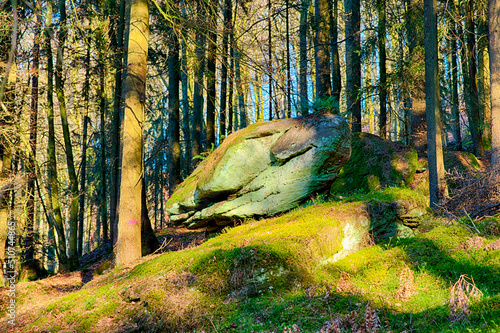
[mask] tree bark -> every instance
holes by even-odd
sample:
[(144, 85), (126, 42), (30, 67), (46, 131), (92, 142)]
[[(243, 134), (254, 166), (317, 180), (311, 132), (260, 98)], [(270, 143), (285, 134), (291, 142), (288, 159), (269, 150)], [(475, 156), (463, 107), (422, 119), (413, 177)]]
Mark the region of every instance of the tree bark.
[(78, 250), (77, 246), (78, 232), (78, 202), (79, 196), (78, 181), (73, 154), (73, 147), (69, 127), (66, 103), (63, 78), (63, 65), (64, 51), (68, 30), (67, 26), (65, 0), (59, 0), (60, 30), (59, 28), (55, 73), (55, 85), (56, 93), (59, 104), (59, 108), (64, 141), (67, 168), (70, 185), (71, 199), (69, 217), (69, 240), (68, 253), (69, 255), (68, 262), (70, 270), (75, 270), (78, 266)]
[(118, 202), (120, 185), (119, 180), (120, 175), (119, 171), (120, 163), (120, 139), (122, 123), (122, 90), (124, 66), (124, 55), (123, 48), (124, 40), (125, 0), (120, 0), (118, 23), (115, 34), (116, 38), (111, 38), (111, 45), (115, 52), (114, 57), (114, 66), (116, 70), (115, 75), (114, 95), (112, 121), (111, 144), (111, 151), (110, 158), (111, 162), (110, 197), (110, 236), (113, 245), (116, 244), (118, 232)]
[(380, 103), (379, 118), (379, 136), (385, 139), (387, 131), (387, 80), (386, 57), (386, 0), (378, 0), (377, 6), (378, 12), (378, 25), (377, 29), (378, 35), (379, 64), (380, 75), (379, 90), (379, 99)]
[(28, 155), (28, 160), (27, 167), (29, 171), (27, 184), (26, 223), (25, 251), (24, 256), (25, 261), (30, 261), (34, 259), (35, 245), (34, 225), (35, 211), (35, 189), (36, 171), (37, 135), (38, 107), (38, 87), (39, 71), (40, 41), (41, 41), (40, 30), (41, 26), (38, 15), (35, 15), (34, 41), (33, 48), (33, 62), (32, 66), (30, 120), (30, 140), (29, 138), (30, 151)]
[(442, 134), (442, 127), (440, 107), (440, 92), (438, 70), (438, 53), (437, 30), (437, 0), (424, 0), (425, 36), (425, 83), (426, 105), (428, 155), (429, 177), (430, 201), (430, 207), (435, 209), (440, 202), (444, 199), (447, 194), (443, 156), (441, 132)]
[(169, 79), (168, 94), (169, 98), (168, 109), (168, 132), (169, 154), (169, 188), (170, 194), (174, 189), (181, 181), (181, 166), (180, 129), (180, 111), (179, 100), (180, 96), (179, 89), (180, 80), (179, 43), (178, 38), (173, 26), (170, 29), (168, 59), (168, 73)]
[(308, 68), (307, 45), (308, 19), (308, 14), (309, 0), (302, 0), (300, 7), (300, 14), (299, 37), (299, 89), (300, 107), (300, 111), (301, 115), (306, 115), (309, 113), (308, 106), (308, 98), (307, 75)]
[[(340, 103), (340, 97), (342, 84), (341, 81), (341, 76), (340, 63), (338, 41), (338, 0), (330, 0), (330, 7), (333, 1), (332, 15), (331, 18), (330, 39), (330, 43), (332, 44), (330, 48), (331, 52), (331, 61), (332, 65), (331, 72), (332, 94), (335, 98), (336, 103)], [(337, 105), (336, 108), (339, 109), (340, 105)]]
[(467, 61), (467, 71), (465, 89), (465, 98), (468, 112), (469, 124), (473, 146), (474, 155), (479, 156), (485, 155), (484, 154), (481, 129), (481, 123), (479, 109), (479, 105), (477, 81), (477, 69), (475, 49), (476, 48), (475, 35), (474, 10), (474, 0), (468, 0), (466, 4), (465, 32), (466, 46), (466, 59), (462, 59), (462, 61)]
[(331, 24), (330, 19), (331, 17), (329, 9), (332, 7), (329, 5), (330, 0), (315, 0), (315, 43), (314, 41), (315, 51), (316, 79), (316, 99), (322, 99), (330, 97), (332, 92), (331, 88), (330, 69), (330, 49), (329, 45), (330, 39), (330, 26)]
[[(192, 157), (200, 155), (202, 150), (201, 139), (203, 116), (203, 75), (205, 68), (205, 63), (204, 59), (205, 55), (205, 34), (201, 32), (197, 32), (196, 36), (195, 59), (194, 79), (193, 102), (193, 111), (191, 125), (192, 123), (192, 148), (191, 155)], [(200, 24), (206, 13), (203, 6), (199, 2), (197, 6), (198, 16), (198, 21)]]
[(361, 85), (360, 38), (360, 0), (344, 0), (345, 6), (346, 21), (345, 25), (346, 47), (346, 79), (347, 101), (347, 109), (350, 114), (351, 112), (352, 125), (352, 132), (361, 132), (361, 116), (360, 89)]
[(127, 25), (126, 70), (123, 86), (124, 116), (122, 141), (122, 167), (120, 183), (118, 233), (115, 257), (116, 265), (126, 265), (140, 258), (142, 254), (141, 237), (142, 199), (143, 177), (143, 130), (146, 94), (145, 95), (146, 83), (149, 28), (149, 0), (127, 0)]
[(450, 10), (451, 14), (449, 19), (450, 21), (450, 28), (452, 36), (450, 41), (451, 55), (451, 76), (452, 74), (451, 83), (452, 84), (451, 91), (451, 108), (452, 118), (451, 123), (452, 131), (456, 146), (456, 150), (462, 150), (462, 142), (459, 107), (458, 88), (458, 69), (457, 46), (457, 42), (458, 36), (455, 22), (457, 14), (456, 7), (453, 0), (452, 1)]
[(491, 161), (491, 170), (500, 170), (500, 0), (489, 0), (489, 60), (491, 80), (490, 88), (491, 96), (491, 128), (492, 138)]

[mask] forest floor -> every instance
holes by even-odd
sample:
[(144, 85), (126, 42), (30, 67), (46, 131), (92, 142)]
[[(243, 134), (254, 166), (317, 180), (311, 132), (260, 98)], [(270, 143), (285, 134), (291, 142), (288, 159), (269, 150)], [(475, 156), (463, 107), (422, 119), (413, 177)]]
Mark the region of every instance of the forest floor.
[[(364, 249), (335, 262), (326, 260), (338, 252), (337, 212), (387, 198), (422, 197), (419, 189), (426, 180), (426, 172), (416, 173), (413, 186), (402, 188), (384, 188), (335, 201), (312, 200), (308, 205), (274, 218), (246, 221), (241, 225), (207, 237), (204, 231), (193, 231), (182, 228), (167, 228), (156, 232), (162, 246), (158, 253), (147, 256), (132, 265), (116, 268), (109, 267), (110, 253), (76, 272), (58, 274), (41, 280), (17, 283), (16, 288), (16, 327), (8, 327), (6, 305), (10, 302), (6, 288), (0, 288), (0, 331), (13, 332), (97, 332), (101, 333), (136, 332), (263, 332), (271, 333), (326, 332), (500, 332), (500, 214), (473, 219), (467, 218), (450, 219), (442, 215), (429, 214), (424, 219), (413, 237), (387, 239), (368, 243)], [(481, 170), (486, 170), (489, 160), (481, 159)]]

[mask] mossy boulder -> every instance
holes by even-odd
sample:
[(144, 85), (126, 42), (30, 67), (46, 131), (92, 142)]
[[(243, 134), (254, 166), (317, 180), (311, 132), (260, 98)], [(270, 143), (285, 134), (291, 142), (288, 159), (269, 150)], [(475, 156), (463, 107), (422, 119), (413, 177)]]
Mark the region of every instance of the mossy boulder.
[(346, 121), (339, 116), (326, 114), (317, 114), (299, 118), (255, 123), (228, 136), (221, 145), (207, 158), (196, 169), (176, 190), (167, 202), (167, 209), (174, 224), (183, 224), (191, 229), (206, 227), (215, 227), (231, 224), (233, 220), (262, 216), (272, 216), (295, 207), (315, 192), (329, 187), (344, 164), (348, 161), (351, 151), (350, 133)]
[(353, 133), (352, 138), (352, 150), (351, 157), (347, 164), (341, 170), (338, 177), (332, 184), (331, 191), (334, 194), (348, 194), (358, 192), (368, 192), (377, 189), (390, 186), (408, 186), (412, 181), (418, 168), (418, 156), (416, 150), (401, 143), (388, 141), (383, 139), (378, 136), (367, 133)]

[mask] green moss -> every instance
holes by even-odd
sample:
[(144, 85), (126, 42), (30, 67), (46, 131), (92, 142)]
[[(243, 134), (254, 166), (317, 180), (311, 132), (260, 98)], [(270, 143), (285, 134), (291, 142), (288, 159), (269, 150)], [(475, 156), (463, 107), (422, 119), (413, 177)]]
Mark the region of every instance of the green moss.
[(349, 161), (341, 170), (338, 177), (332, 185), (331, 190), (332, 194), (351, 194), (357, 191), (368, 192), (382, 187), (393, 186), (407, 186), (412, 182), (418, 166), (418, 156), (415, 150), (398, 143), (386, 141), (377, 136), (366, 133), (354, 133), (352, 136), (352, 153)]

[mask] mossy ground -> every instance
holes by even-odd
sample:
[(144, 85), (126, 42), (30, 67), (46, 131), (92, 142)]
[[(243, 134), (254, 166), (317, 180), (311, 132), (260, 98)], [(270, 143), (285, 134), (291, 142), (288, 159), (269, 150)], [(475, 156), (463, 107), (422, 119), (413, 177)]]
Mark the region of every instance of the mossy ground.
[[(455, 332), (500, 332), (500, 251), (486, 251), (477, 246), (473, 233), (463, 226), (428, 215), (415, 237), (403, 239), (392, 238), (374, 243), (337, 262), (324, 261), (340, 250), (338, 221), (347, 217), (331, 212), (349, 212), (349, 207), (366, 201), (366, 195), (359, 194), (337, 202), (319, 202), (272, 219), (245, 222), (211, 238), (197, 247), (148, 257), (134, 267), (116, 268), (100, 276), (80, 288), (74, 278), (65, 292), (46, 288), (43, 281), (19, 283), (17, 328), (11, 331), (37, 332), (281, 332), (295, 324), (304, 332), (317, 332), (325, 321), (357, 311), (361, 313), (369, 302), (377, 309), (384, 331)], [(483, 293), (483, 297), (470, 305), (468, 322), (451, 323), (449, 305), (450, 289), (463, 273), (469, 276)], [(498, 237), (499, 218), (492, 217), (478, 226), (482, 233), (482, 245)], [(370, 194), (378, 200), (392, 200), (394, 196), (421, 199), (408, 189), (391, 189)], [(59, 296), (43, 300), (57, 291)]]

